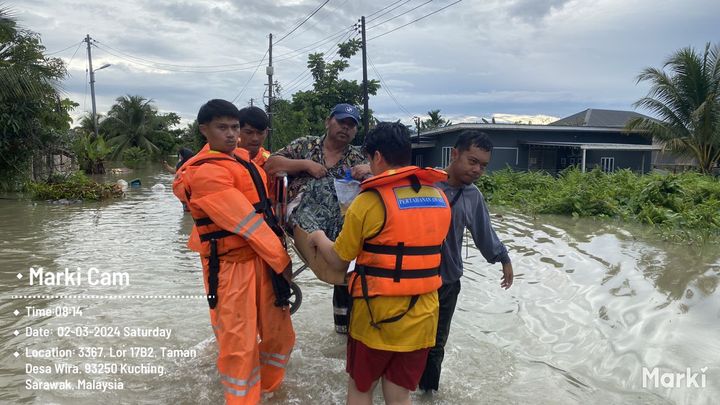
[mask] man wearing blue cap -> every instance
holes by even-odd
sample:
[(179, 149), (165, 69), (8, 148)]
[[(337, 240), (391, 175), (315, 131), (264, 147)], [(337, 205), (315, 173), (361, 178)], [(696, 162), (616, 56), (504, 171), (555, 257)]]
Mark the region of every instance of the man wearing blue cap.
[[(335, 191), (333, 178), (344, 178), (346, 169), (351, 170), (352, 177), (360, 181), (372, 174), (360, 147), (350, 144), (357, 133), (360, 120), (359, 110), (351, 104), (340, 103), (334, 106), (325, 122), (326, 133), (322, 136), (307, 136), (296, 139), (270, 156), (264, 167), (269, 176), (282, 172), (287, 173), (289, 180), (287, 199), (291, 222), (299, 226), (309, 233), (321, 229), (333, 241), (342, 227), (343, 221)], [(333, 309), (336, 333), (347, 333), (348, 313), (350, 298), (346, 286), (335, 286), (333, 297)]]

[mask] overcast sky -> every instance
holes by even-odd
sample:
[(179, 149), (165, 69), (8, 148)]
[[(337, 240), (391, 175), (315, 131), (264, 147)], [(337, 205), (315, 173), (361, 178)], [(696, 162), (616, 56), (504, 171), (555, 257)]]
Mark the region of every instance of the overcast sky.
[[(273, 48), (275, 78), (286, 91), (281, 95), (289, 99), (294, 91), (310, 88), (311, 80), (304, 77), (308, 52), (325, 52), (337, 42), (362, 15), (368, 16), (368, 56), (378, 73), (369, 65), (369, 79), (383, 79), (386, 88), (370, 99), (370, 106), (381, 119), (411, 121), (411, 117), (435, 108), (455, 122), (519, 115), (563, 117), (588, 108), (633, 110), (632, 103), (647, 93), (648, 85), (634, 82), (638, 73), (647, 66), (659, 67), (673, 51), (690, 45), (701, 51), (706, 42), (720, 42), (720, 0), (465, 0), (389, 34), (373, 38), (451, 4), (457, 0), (330, 0), (312, 18)], [(160, 111), (173, 111), (191, 121), (202, 103), (211, 98), (235, 99), (237, 105), (246, 106), (251, 98), (262, 100), (266, 79), (264, 61), (253, 78), (249, 79), (267, 49), (269, 32), (278, 41), (325, 0), (227, 0), (223, 1), (129, 0), (114, 2), (87, 0), (27, 0), (6, 2), (23, 27), (39, 33), (49, 53), (66, 49), (53, 55), (68, 61), (70, 77), (62, 84), (67, 96), (80, 104), (75, 115), (91, 110), (86, 47), (82, 41), (87, 33), (98, 43), (92, 49), (94, 69), (108, 63), (113, 65), (96, 73), (97, 112), (105, 113), (117, 97), (128, 94), (152, 98)], [(342, 77), (362, 81), (362, 58), (357, 54)], [(336, 33), (333, 42), (319, 42)]]

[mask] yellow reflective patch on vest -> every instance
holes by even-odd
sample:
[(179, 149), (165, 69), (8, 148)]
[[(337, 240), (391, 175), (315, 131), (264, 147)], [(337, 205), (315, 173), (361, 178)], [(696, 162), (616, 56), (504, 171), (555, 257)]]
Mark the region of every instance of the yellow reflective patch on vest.
[(397, 187), (393, 189), (398, 205), (399, 209), (432, 208), (445, 208), (447, 205), (445, 200), (438, 189), (432, 187), (422, 186), (420, 190), (416, 193), (411, 186), (404, 186), (402, 187)]

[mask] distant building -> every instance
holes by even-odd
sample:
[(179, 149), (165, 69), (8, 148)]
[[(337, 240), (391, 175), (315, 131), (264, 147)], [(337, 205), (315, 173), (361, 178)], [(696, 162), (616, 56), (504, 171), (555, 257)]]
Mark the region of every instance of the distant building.
[(652, 152), (660, 150), (659, 146), (652, 144), (651, 138), (640, 132), (625, 132), (624, 127), (629, 119), (645, 116), (634, 112), (610, 110), (589, 109), (546, 125), (497, 124), (491, 123), (463, 123), (424, 132), (413, 138), (413, 163), (420, 166), (446, 167), (450, 160), (450, 153), (460, 131), (467, 129), (478, 129), (488, 134), (494, 146), (493, 156), (487, 171), (490, 172), (508, 167), (514, 170), (542, 170), (553, 174), (570, 166), (576, 166), (585, 171), (598, 167), (607, 173), (619, 169), (629, 169), (643, 174), (652, 170)]

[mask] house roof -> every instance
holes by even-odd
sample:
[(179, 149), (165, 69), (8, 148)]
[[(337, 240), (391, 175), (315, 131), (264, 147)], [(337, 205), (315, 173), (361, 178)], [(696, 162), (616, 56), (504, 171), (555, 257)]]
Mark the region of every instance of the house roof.
[[(615, 132), (622, 131), (623, 127), (609, 127), (567, 126), (534, 125), (518, 124), (498, 124), (476, 123), (462, 123), (429, 130), (420, 134), (420, 138), (422, 142), (431, 142), (437, 136), (445, 133), (457, 131), (465, 129), (491, 130), (508, 131), (518, 131), (529, 130), (533, 131), (566, 132)], [(413, 135), (413, 141), (417, 142), (415, 135)], [(640, 133), (645, 131), (632, 131), (635, 133)]]
[(596, 109), (590, 108), (549, 124), (547, 125), (553, 126), (595, 127), (618, 128), (624, 128), (628, 121), (634, 118), (643, 118), (652, 119), (642, 114), (632, 111), (616, 110)]
[(520, 143), (529, 145), (544, 146), (567, 147), (574, 147), (583, 150), (622, 150), (645, 151), (661, 150), (662, 148), (656, 145), (630, 144), (607, 143), (587, 142), (556, 142), (534, 141), (521, 141)]

